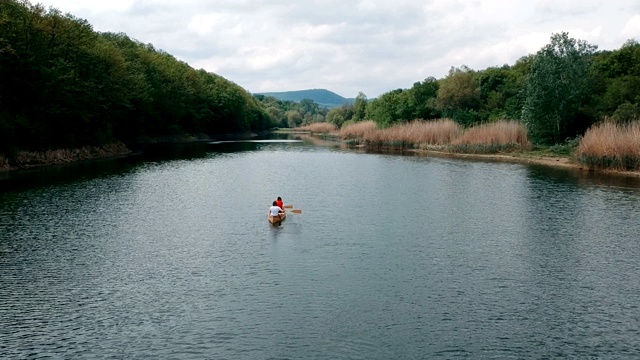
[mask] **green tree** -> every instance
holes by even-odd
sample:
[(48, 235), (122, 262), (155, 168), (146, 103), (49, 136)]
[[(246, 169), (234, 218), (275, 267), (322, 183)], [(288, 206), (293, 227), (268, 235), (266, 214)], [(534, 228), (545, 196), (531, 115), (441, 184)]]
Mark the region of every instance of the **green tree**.
[(569, 37), (568, 33), (552, 34), (550, 43), (538, 51), (531, 65), (531, 69), (526, 81), (524, 106), (522, 112), (522, 117), (529, 129), (533, 138), (539, 141), (555, 143), (576, 135), (576, 129), (580, 127), (586, 128), (587, 124), (575, 124), (583, 120), (579, 111), (588, 99), (590, 93), (592, 82), (590, 75), (590, 57), (597, 48), (582, 40), (577, 40)]
[(46, 10), (40, 5), (31, 5), (28, 0), (0, 0), (0, 152), (7, 154), (14, 153), (17, 149), (38, 150), (99, 144), (117, 140), (133, 140), (145, 135), (156, 136), (203, 132), (212, 134), (266, 129), (272, 125), (271, 117), (247, 91), (218, 75), (194, 69), (169, 54), (129, 38), (125, 34), (97, 33), (88, 22), (55, 9)]
[(345, 121), (344, 112), (342, 108), (337, 107), (329, 110), (328, 114), (326, 116), (326, 121), (330, 123), (334, 124), (340, 128)]
[(640, 45), (635, 39), (630, 39), (624, 43), (620, 49), (613, 51), (605, 51), (595, 54), (591, 69), (593, 75), (597, 81), (597, 86), (592, 97), (591, 105), (594, 109), (595, 115), (601, 118), (607, 116), (611, 116), (618, 108), (624, 104), (640, 104)]
[(612, 119), (618, 123), (625, 124), (635, 120), (640, 120), (640, 106), (627, 102), (620, 105), (612, 115)]
[(299, 111), (295, 110), (290, 110), (285, 113), (287, 120), (288, 127), (293, 128), (300, 126), (302, 122), (302, 116)]
[(468, 126), (479, 121), (479, 117), (477, 111), (480, 105), (480, 90), (475, 72), (466, 66), (459, 68), (451, 67), (448, 76), (441, 80), (435, 104), (437, 109), (440, 110), (443, 116), (452, 118), (457, 122), (463, 125)]
[(441, 81), (438, 91), (436, 102), (436, 106), (442, 111), (453, 111), (463, 109), (474, 109), (479, 105), (480, 99), (480, 89), (475, 77), (475, 72), (466, 66), (459, 68), (452, 67), (449, 72), (446, 78)]
[(440, 111), (436, 108), (436, 104), (435, 102), (438, 94), (439, 84), (437, 80), (433, 77), (429, 77), (423, 81), (414, 83), (411, 89), (409, 89), (408, 94), (410, 101), (409, 101), (412, 105), (412, 113), (409, 120), (416, 119), (432, 119), (440, 117)]
[(480, 90), (480, 99), (481, 105), (479, 111), (479, 117), (482, 122), (493, 121), (504, 119), (519, 119), (521, 115), (522, 104), (521, 103), (521, 95), (524, 84), (525, 74), (521, 71), (519, 71), (517, 65), (512, 66), (504, 65), (501, 67), (492, 67), (477, 73)]
[(369, 102), (366, 111), (366, 118), (375, 121), (378, 125), (379, 128), (387, 127), (397, 122), (401, 119), (402, 108), (402, 98), (404, 90), (400, 89), (397, 89), (383, 94), (379, 97)]
[[(365, 120), (367, 103), (368, 103), (367, 96), (363, 92), (359, 92), (355, 99), (353, 106), (353, 115), (351, 119), (355, 121), (361, 121)], [(348, 120), (350, 119), (345, 119)]]

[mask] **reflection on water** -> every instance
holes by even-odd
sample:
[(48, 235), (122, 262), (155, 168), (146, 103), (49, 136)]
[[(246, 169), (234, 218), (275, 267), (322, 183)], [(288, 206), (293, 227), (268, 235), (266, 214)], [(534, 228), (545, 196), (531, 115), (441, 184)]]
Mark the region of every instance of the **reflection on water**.
[[(640, 187), (637, 180), (535, 166), (412, 156), (355, 153), (335, 147), (317, 147), (308, 142), (255, 141), (148, 148), (140, 156), (36, 173), (42, 181), (10, 187), (3, 182), (0, 203), (0, 358), (8, 358), (272, 358), (632, 358), (640, 352), (640, 319), (636, 315), (640, 298), (640, 242)], [(268, 206), (278, 195), (303, 213), (290, 213), (279, 227), (267, 222)]]

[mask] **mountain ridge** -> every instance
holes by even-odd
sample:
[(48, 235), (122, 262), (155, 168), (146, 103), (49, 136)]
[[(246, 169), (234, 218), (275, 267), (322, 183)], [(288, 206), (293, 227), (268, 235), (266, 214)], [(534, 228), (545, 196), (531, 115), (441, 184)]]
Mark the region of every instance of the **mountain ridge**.
[(279, 92), (267, 92), (255, 93), (255, 95), (271, 96), (282, 101), (288, 101), (299, 102), (305, 99), (308, 99), (313, 101), (319, 105), (330, 108), (342, 106), (346, 104), (353, 104), (356, 98), (345, 98), (333, 92), (326, 89), (308, 89), (304, 90), (300, 90)]

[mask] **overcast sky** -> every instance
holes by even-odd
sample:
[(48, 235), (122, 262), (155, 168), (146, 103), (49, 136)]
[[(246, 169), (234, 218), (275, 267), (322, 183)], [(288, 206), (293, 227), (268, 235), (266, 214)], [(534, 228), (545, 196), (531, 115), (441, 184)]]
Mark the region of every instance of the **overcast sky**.
[(30, 0), (86, 20), (99, 32), (122, 32), (139, 41), (152, 44), (191, 65), (220, 75), (253, 93), (325, 88), (345, 97), (355, 97), (360, 90), (371, 99), (396, 88), (410, 88), (414, 82), (421, 81), (428, 77), (443, 78), (452, 66), (466, 65), (476, 70), (513, 63), (522, 56), (534, 53), (548, 43), (552, 33), (566, 31), (570, 37), (585, 40), (603, 50), (617, 50), (627, 39), (634, 38), (640, 41), (640, 0), (634, 0), (371, 0), (367, 1), (335, 0), (294, 1), (272, 0), (107, 0), (99, 1), (77, 0)]

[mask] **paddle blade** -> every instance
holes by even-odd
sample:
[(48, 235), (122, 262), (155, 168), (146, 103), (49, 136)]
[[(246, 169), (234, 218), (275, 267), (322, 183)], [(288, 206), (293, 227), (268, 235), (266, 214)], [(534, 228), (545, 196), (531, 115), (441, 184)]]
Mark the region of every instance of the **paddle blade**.
[(290, 211), (293, 213), (301, 214), (302, 212), (303, 211), (299, 209), (295, 209)]
[(284, 208), (293, 208), (293, 205), (284, 205)]

